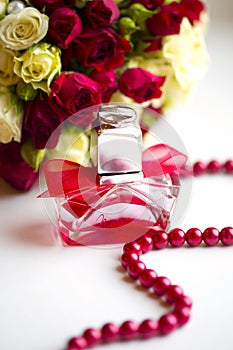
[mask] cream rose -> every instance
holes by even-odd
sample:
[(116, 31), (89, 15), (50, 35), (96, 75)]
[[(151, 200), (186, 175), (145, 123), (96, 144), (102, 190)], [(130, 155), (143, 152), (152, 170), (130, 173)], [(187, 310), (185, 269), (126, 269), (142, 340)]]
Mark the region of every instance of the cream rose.
[(56, 46), (52, 46), (46, 43), (41, 43), (34, 46), (29, 49), (19, 57), (15, 57), (15, 65), (14, 70), (17, 75), (22, 78), (25, 83), (31, 83), (34, 89), (40, 89), (48, 93), (49, 93), (50, 89), (49, 87), (53, 79), (56, 75), (60, 73), (61, 69), (60, 50)]
[(209, 56), (206, 48), (202, 26), (196, 25), (192, 26), (186, 17), (182, 20), (180, 34), (178, 35), (172, 35), (168, 36), (163, 39), (163, 48), (162, 50), (164, 58), (170, 65), (173, 69), (175, 78), (183, 91), (189, 91), (196, 83), (202, 79), (207, 70), (209, 63)]
[(40, 40), (44, 38), (47, 33), (48, 29), (48, 23), (49, 21), (47, 16), (41, 13), (36, 9), (31, 7), (27, 7), (15, 14), (10, 14), (6, 16), (1, 20), (0, 25), (0, 38), (1, 46), (8, 48), (12, 50), (24, 50), (39, 42)]
[(12, 93), (10, 89), (2, 86), (0, 86), (0, 142), (4, 143), (8, 143), (13, 140), (19, 142), (21, 141), (21, 134), (23, 118), (23, 104), (21, 100), (16, 95)]
[(14, 58), (17, 53), (8, 49), (5, 49), (0, 47), (0, 68), (1, 66), (0, 73), (0, 85), (8, 86), (13, 85), (15, 85), (19, 80), (19, 76), (14, 73)]

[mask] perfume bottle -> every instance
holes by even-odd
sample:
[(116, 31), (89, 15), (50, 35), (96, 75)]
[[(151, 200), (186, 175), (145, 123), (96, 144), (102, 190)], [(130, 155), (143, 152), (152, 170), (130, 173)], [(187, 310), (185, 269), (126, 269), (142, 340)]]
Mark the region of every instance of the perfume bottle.
[[(50, 196), (55, 197), (57, 221), (56, 231), (64, 245), (115, 245), (129, 242), (143, 235), (150, 229), (166, 229), (169, 224), (179, 191), (179, 178), (175, 172), (168, 172), (158, 171), (158, 165), (155, 159), (148, 157), (148, 150), (142, 150), (142, 133), (138, 123), (136, 111), (130, 107), (118, 105), (101, 105), (92, 124), (90, 147), (90, 166), (84, 166), (64, 160), (60, 160), (61, 183), (64, 188), (63, 195), (57, 196), (50, 192)], [(48, 188), (54, 186), (54, 180), (49, 178), (51, 164), (47, 164), (46, 177)]]

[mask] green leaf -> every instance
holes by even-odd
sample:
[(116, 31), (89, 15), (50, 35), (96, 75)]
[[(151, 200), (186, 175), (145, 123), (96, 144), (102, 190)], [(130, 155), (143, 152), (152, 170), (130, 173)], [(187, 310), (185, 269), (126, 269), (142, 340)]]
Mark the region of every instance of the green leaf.
[(27, 162), (31, 167), (35, 169), (35, 171), (38, 171), (40, 165), (42, 160), (43, 160), (45, 153), (45, 149), (36, 149), (31, 142), (27, 142), (23, 144), (21, 148), (21, 155), (25, 162)]
[(16, 90), (16, 92), (20, 99), (24, 100), (25, 101), (31, 101), (35, 98), (37, 94), (37, 89), (36, 91), (30, 83), (29, 84), (25, 83), (22, 79), (17, 83)]

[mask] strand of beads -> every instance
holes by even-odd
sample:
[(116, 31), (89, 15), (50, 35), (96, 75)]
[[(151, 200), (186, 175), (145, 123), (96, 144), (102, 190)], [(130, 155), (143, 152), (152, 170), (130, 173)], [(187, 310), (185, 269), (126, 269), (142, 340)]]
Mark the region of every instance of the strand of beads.
[(170, 280), (164, 276), (159, 276), (153, 269), (148, 269), (144, 263), (140, 260), (140, 256), (154, 249), (161, 249), (170, 246), (174, 247), (179, 247), (187, 243), (189, 246), (194, 247), (204, 243), (208, 246), (213, 246), (220, 243), (226, 246), (233, 245), (233, 227), (226, 227), (219, 231), (215, 228), (209, 227), (202, 233), (198, 228), (191, 228), (186, 233), (179, 228), (175, 228), (168, 233), (164, 231), (158, 231), (150, 230), (145, 235), (134, 241), (123, 246), (123, 253), (121, 257), (121, 264), (134, 281), (138, 280), (142, 287), (146, 289), (150, 289), (158, 296), (163, 298), (169, 304), (173, 306), (173, 310), (170, 312), (161, 316), (159, 320), (151, 319), (147, 319), (139, 323), (132, 320), (128, 320), (119, 325), (108, 323), (103, 326), (100, 330), (92, 328), (85, 330), (82, 336), (73, 338), (69, 341), (67, 350), (76, 350), (85, 349), (101, 343), (111, 342), (120, 339), (130, 340), (139, 337), (146, 338), (162, 334), (167, 334), (187, 323), (190, 317), (190, 310), (192, 306), (192, 302), (190, 298), (184, 294), (183, 290), (180, 286), (172, 284)]
[[(186, 232), (179, 228), (172, 229), (170, 232), (150, 230), (144, 235), (138, 239), (128, 244), (124, 245), (121, 260), (121, 264), (133, 281), (139, 281), (140, 285), (146, 289), (150, 289), (159, 297), (163, 298), (166, 302), (172, 306), (172, 311), (161, 316), (159, 320), (151, 319), (147, 319), (139, 323), (132, 320), (127, 320), (120, 325), (112, 323), (107, 323), (100, 329), (90, 328), (84, 331), (81, 336), (72, 338), (68, 343), (66, 350), (82, 350), (103, 343), (107, 343), (119, 340), (127, 340), (139, 338), (146, 338), (158, 335), (168, 334), (187, 323), (190, 317), (192, 302), (190, 298), (184, 294), (183, 290), (180, 286), (172, 284), (168, 277), (160, 276), (152, 269), (148, 269), (144, 263), (140, 260), (140, 256), (152, 250), (162, 249), (170, 246), (175, 248), (187, 244), (192, 247), (196, 247), (203, 243), (208, 246), (214, 246), (220, 244), (227, 246), (233, 245), (233, 227), (225, 227), (220, 231), (212, 226), (203, 231), (197, 228), (191, 228)], [(221, 172), (228, 174), (233, 174), (233, 160), (229, 160), (222, 164), (216, 160), (209, 161), (209, 163), (197, 162), (193, 165), (193, 175), (198, 176), (206, 173), (215, 174)]]
[(228, 174), (233, 174), (233, 160), (227, 160), (226, 162), (222, 163), (217, 160), (211, 160), (210, 162), (206, 163), (199, 161), (193, 164), (193, 173), (196, 177), (197, 176), (204, 174), (204, 173), (215, 174), (222, 172)]

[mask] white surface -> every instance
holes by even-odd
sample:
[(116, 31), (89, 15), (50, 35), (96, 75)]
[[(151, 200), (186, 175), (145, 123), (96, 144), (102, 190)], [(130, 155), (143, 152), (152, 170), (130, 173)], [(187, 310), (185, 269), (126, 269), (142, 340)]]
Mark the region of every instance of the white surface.
[[(68, 338), (79, 334), (89, 326), (98, 327), (110, 320), (119, 323), (126, 319), (134, 319), (140, 321), (148, 317), (159, 317), (163, 310), (157, 301), (129, 282), (118, 270), (121, 249), (107, 250), (99, 250), (88, 248), (65, 248), (54, 245), (49, 226), (49, 222), (40, 200), (36, 198), (38, 187), (26, 194), (19, 194), (1, 181), (0, 200), (1, 226), (0, 235), (0, 350), (62, 350)], [(194, 301), (191, 320), (188, 325), (167, 337), (155, 338), (144, 342), (114, 343), (107, 348), (123, 350), (127, 349), (194, 350), (198, 349), (225, 350), (233, 350), (233, 306), (232, 302), (233, 288), (232, 268), (233, 264), (233, 247), (225, 248), (170, 249), (147, 254), (144, 260), (161, 275), (165, 274), (175, 283), (180, 284)], [(206, 160), (217, 157), (221, 160), (232, 157), (233, 142), (232, 138), (233, 124), (232, 106), (233, 50), (232, 42), (233, 32), (233, 4), (231, 0), (208, 0), (212, 19), (207, 40), (212, 62), (207, 76), (200, 86), (198, 92), (190, 103), (169, 120), (184, 140), (192, 160), (202, 159)], [(192, 226), (203, 228), (210, 226), (222, 227), (233, 225), (232, 216), (232, 202), (233, 194), (232, 177), (216, 176), (211, 178), (205, 177), (195, 180), (192, 195), (192, 200), (181, 225), (185, 229)], [(106, 349), (102, 344), (98, 349)]]

